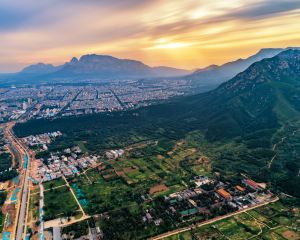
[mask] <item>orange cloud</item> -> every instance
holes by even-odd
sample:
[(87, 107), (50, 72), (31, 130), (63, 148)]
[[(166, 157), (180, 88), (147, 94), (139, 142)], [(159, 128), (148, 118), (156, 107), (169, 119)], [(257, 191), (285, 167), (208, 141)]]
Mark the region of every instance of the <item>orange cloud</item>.
[(37, 3), (33, 0), (25, 0), (21, 5), (15, 0), (3, 0), (3, 5), (0, 11), (0, 71), (15, 71), (28, 64), (42, 61), (60, 64), (75, 56), (89, 53), (110, 54), (117, 57), (137, 59), (151, 65), (166, 65), (190, 69), (202, 67), (213, 63), (220, 64), (238, 58), (247, 56), (264, 47), (283, 47), (299, 45), (300, 35), (299, 23), (300, 19), (300, 2), (296, 0), (251, 0), (247, 1), (237, 0), (218, 1), (202, 0), (173, 1), (167, 0), (151, 0), (146, 1), (136, 0), (112, 1), (101, 1), (89, 0), (85, 1), (51, 0), (45, 0)]

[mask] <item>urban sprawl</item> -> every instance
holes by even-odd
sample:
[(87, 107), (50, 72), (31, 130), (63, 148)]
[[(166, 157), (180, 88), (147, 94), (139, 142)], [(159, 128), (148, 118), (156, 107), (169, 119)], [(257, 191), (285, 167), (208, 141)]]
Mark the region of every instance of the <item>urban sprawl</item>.
[(36, 118), (47, 118), (59, 116), (65, 116), (87, 114), (110, 111), (123, 110), (145, 106), (156, 102), (187, 93), (189, 88), (186, 80), (180, 80), (164, 81), (148, 83), (141, 81), (133, 81), (109, 84), (101, 86), (63, 86), (59, 85), (51, 86), (27, 87), (17, 88), (13, 87), (0, 89), (0, 123), (18, 119), (29, 109), (31, 109), (27, 116), (22, 119), (26, 120)]

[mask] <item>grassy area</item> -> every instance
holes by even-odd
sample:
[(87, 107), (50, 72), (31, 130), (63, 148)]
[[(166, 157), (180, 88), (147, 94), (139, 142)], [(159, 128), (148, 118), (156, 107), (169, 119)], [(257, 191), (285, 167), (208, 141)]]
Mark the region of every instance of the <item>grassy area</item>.
[(216, 239), (221, 240), (225, 240), (226, 238), (216, 229), (212, 227), (208, 226), (204, 226), (204, 227), (194, 229), (191, 231), (186, 232), (176, 235), (175, 235), (165, 238), (165, 240), (191, 240), (195, 239), (204, 240), (212, 240)]
[(44, 206), (45, 214), (45, 220), (53, 219), (61, 217), (67, 217), (76, 215), (78, 212), (78, 206), (74, 198), (67, 186), (63, 187), (62, 187), (50, 190), (51, 191), (46, 191), (44, 195), (45, 201), (45, 208)]
[(40, 189), (38, 185), (33, 186), (30, 190), (30, 194), (35, 194), (39, 195), (40, 191)]
[[(212, 144), (204, 140), (203, 135), (198, 131), (193, 131), (184, 138), (177, 141), (166, 141), (162, 139), (158, 141), (157, 145), (145, 145), (141, 148), (128, 149), (123, 156), (114, 160), (102, 159), (104, 169), (91, 169), (76, 177), (68, 180), (82, 206), (88, 214), (92, 215), (100, 213), (109, 212), (110, 219), (100, 222), (100, 228), (112, 239), (120, 237), (123, 239), (129, 236), (133, 238), (142, 239), (170, 230), (170, 226), (175, 227), (172, 223), (166, 221), (158, 227), (153, 224), (149, 225), (142, 231), (136, 232), (136, 227), (130, 228), (131, 225), (138, 226), (143, 229), (146, 225), (141, 224), (145, 211), (149, 209), (156, 208), (149, 203), (140, 200), (141, 195), (148, 195), (150, 188), (161, 184), (167, 186), (164, 191), (151, 194), (151, 197), (155, 199), (186, 188), (191, 184), (191, 179), (196, 175), (213, 176), (211, 159), (216, 157), (216, 152), (220, 153), (220, 159), (229, 166), (236, 164), (233, 160), (241, 156), (244, 150), (243, 158), (248, 157), (245, 162), (250, 160), (244, 143), (237, 144), (229, 141), (226, 145)], [(256, 210), (249, 211), (249, 214), (244, 214), (218, 222), (213, 225), (176, 236), (180, 239), (191, 239), (195, 236), (201, 239), (244, 239), (258, 236), (267, 238), (275, 234), (279, 239), (282, 234), (287, 235), (292, 233), (283, 230), (289, 222), (289, 217), (285, 216), (280, 208), (286, 209), (285, 207), (274, 204), (272, 208), (266, 207)], [(44, 184), (46, 190), (45, 195), (46, 204), (45, 215), (49, 219), (77, 214), (77, 205), (61, 178)], [(227, 176), (237, 176), (235, 165), (232, 170), (227, 172)], [(121, 232), (112, 229), (120, 229), (118, 225), (128, 223)], [(281, 234), (273, 230), (269, 228), (283, 229)], [(108, 235), (114, 230), (116, 235)], [(67, 207), (63, 204), (70, 201)], [(201, 221), (198, 219), (190, 219), (194, 221)], [(55, 189), (58, 185), (63, 187)], [(214, 164), (218, 166), (216, 159)]]
[(243, 223), (243, 221), (238, 221), (241, 220), (234, 217), (225, 220), (214, 223), (212, 226), (214, 228), (221, 233), (221, 235), (225, 237), (226, 238), (234, 239), (235, 240), (239, 240), (246, 239), (254, 235), (244, 227), (246, 226)]
[(40, 197), (39, 192), (35, 192), (35, 193), (30, 192), (29, 207), (29, 220), (38, 220), (39, 216), (39, 199)]
[(81, 141), (76, 141), (78, 142), (75, 142), (80, 148), (83, 153), (89, 152), (88, 151), (88, 150), (85, 145), (85, 142)]
[(61, 178), (59, 178), (57, 179), (43, 183), (44, 189), (45, 190), (50, 190), (48, 189), (54, 188), (65, 185), (66, 184), (64, 180)]

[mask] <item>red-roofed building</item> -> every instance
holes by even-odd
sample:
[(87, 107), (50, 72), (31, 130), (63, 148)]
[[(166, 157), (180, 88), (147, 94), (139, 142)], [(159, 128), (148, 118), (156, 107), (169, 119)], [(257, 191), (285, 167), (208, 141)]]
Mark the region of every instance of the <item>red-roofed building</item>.
[(244, 188), (238, 185), (235, 187), (238, 191), (243, 192), (246, 190)]
[(222, 188), (221, 188), (216, 191), (222, 198), (223, 198), (227, 200), (231, 200), (232, 198), (232, 196), (227, 191)]
[(254, 181), (250, 179), (248, 179), (244, 181), (245, 185), (246, 185), (255, 190), (260, 189), (260, 186)]

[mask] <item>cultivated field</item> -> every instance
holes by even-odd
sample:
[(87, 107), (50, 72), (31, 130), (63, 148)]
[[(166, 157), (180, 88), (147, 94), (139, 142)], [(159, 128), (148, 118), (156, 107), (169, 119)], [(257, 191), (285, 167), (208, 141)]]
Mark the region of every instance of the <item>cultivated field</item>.
[(194, 239), (205, 240), (221, 239), (242, 240), (248, 239), (263, 240), (295, 240), (300, 239), (300, 219), (299, 208), (287, 207), (280, 202), (276, 202), (238, 215), (224, 220), (218, 221), (212, 224), (198, 228), (196, 228), (191, 231), (165, 238), (165, 240), (190, 240)]

